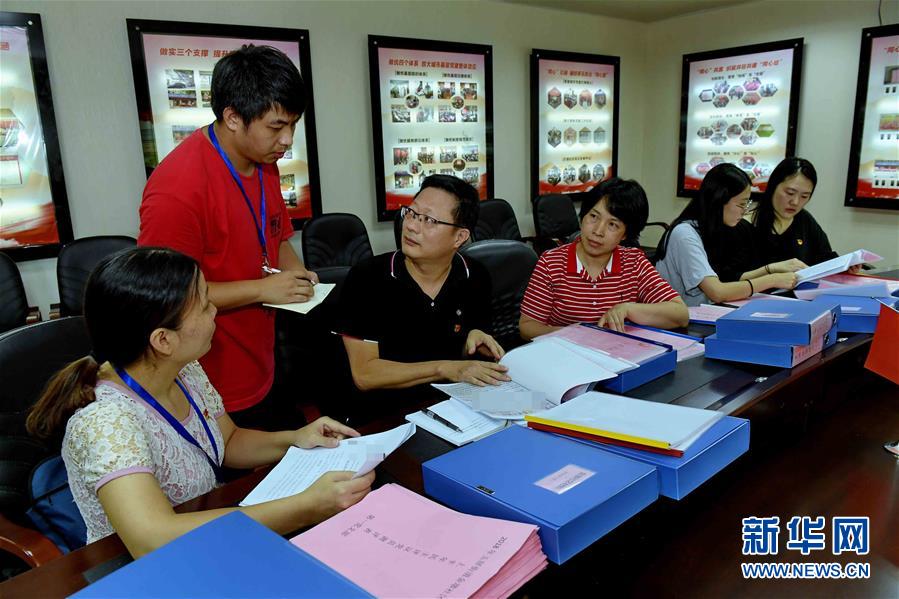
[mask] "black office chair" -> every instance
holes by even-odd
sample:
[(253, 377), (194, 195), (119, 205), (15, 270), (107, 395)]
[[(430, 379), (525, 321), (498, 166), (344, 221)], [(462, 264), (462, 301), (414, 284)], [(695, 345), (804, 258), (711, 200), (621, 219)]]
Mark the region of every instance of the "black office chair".
[(478, 261), (485, 266), (491, 275), (492, 290), (493, 335), (506, 351), (523, 343), (519, 331), (520, 307), (528, 281), (538, 258), (534, 250), (523, 242), (511, 240), (484, 240), (475, 242), (461, 249), (460, 252), (464, 257)]
[(60, 451), (58, 446), (42, 443), (29, 436), (25, 428), (25, 420), (28, 412), (39, 397), (52, 375), (69, 363), (90, 353), (91, 347), (83, 317), (77, 316), (47, 321), (16, 329), (0, 335), (0, 515), (0, 548), (34, 567), (60, 555), (58, 548), (48, 539), (34, 529), (24, 513), (30, 503), (29, 480), (31, 470), (43, 459)]
[[(642, 237), (646, 232), (646, 228), (653, 227), (657, 227), (661, 228), (661, 231), (658, 244), (659, 244), (669, 230), (669, 226), (667, 223), (659, 221), (654, 221), (647, 223), (641, 235)], [(658, 249), (657, 245), (653, 246), (641, 245), (640, 246), (650, 263), (654, 265), (656, 264), (656, 256)]]
[(484, 200), (480, 203), (479, 216), (473, 237), (476, 242), (488, 239), (502, 239), (522, 241), (522, 237), (516, 216), (510, 204), (505, 199), (496, 198)]
[(566, 242), (571, 235), (577, 233), (580, 228), (580, 222), (571, 197), (563, 194), (551, 194), (536, 197), (533, 201), (533, 214), (536, 234), (535, 249), (538, 254)]
[(306, 267), (315, 271), (321, 268), (339, 266), (352, 266), (373, 255), (371, 244), (365, 225), (356, 215), (347, 213), (329, 213), (313, 218), (306, 223), (302, 232), (302, 250)]
[(20, 273), (15, 262), (4, 253), (0, 252), (0, 333), (26, 325), (28, 309), (26, 294)]
[(57, 259), (57, 275), (59, 290), (61, 316), (75, 316), (83, 313), (83, 294), (88, 277), (95, 267), (105, 258), (119, 251), (136, 246), (136, 239), (126, 236), (95, 236), (78, 239), (63, 246)]

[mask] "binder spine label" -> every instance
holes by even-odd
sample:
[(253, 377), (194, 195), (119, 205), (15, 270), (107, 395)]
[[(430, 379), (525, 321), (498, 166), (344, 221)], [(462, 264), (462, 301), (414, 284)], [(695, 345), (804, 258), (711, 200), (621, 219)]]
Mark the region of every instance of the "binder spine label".
[(569, 464), (557, 471), (535, 482), (534, 484), (557, 494), (562, 494), (593, 476), (594, 472), (573, 464)]

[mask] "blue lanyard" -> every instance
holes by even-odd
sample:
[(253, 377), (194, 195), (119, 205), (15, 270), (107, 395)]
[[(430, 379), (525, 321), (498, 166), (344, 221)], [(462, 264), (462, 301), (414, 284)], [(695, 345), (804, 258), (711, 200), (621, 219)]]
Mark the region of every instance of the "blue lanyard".
[(115, 366), (115, 371), (125, 384), (141, 397), (144, 401), (155, 409), (172, 427), (181, 437), (199, 449), (212, 468), (218, 482), (222, 482), (222, 469), (218, 462), (219, 456), (216, 442), (206, 420), (184, 385), (177, 378), (175, 381), (188, 400), (204, 428), (216, 458), (214, 461), (200, 445), (198, 441), (187, 431), (183, 425), (144, 388), (122, 368)]
[(266, 241), (265, 226), (267, 222), (266, 217), (266, 204), (263, 181), (263, 174), (260, 165), (256, 165), (259, 180), (261, 200), (260, 203), (260, 214), (262, 226), (257, 218), (253, 205), (245, 190), (240, 177), (232, 163), (220, 144), (215, 134), (213, 123), (208, 126), (208, 133), (210, 140), (227, 166), (233, 179), (238, 186), (241, 192), (252, 217), (262, 251), (263, 261), (263, 269), (269, 266), (268, 255)]

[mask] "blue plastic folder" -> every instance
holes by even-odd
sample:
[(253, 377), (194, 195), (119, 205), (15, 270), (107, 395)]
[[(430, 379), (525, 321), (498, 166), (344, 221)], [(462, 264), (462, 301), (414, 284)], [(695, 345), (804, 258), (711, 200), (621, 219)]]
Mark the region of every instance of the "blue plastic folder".
[(141, 597), (279, 597), (328, 598), (373, 597), (367, 592), (267, 528), (239, 512), (232, 512), (200, 527), (103, 578), (73, 596), (78, 598)]
[[(771, 300), (761, 299), (752, 301), (717, 320), (715, 339), (723, 341), (753, 341), (761, 344), (792, 345), (807, 345), (813, 342), (817, 330), (823, 335), (840, 316), (839, 303), (834, 301), (827, 302), (817, 299), (813, 301)], [(829, 311), (828, 322), (822, 324), (819, 318), (823, 313)], [(708, 357), (708, 337), (706, 343)]]
[(684, 453), (681, 458), (573, 437), (572, 439), (590, 446), (653, 466), (657, 469), (660, 486), (660, 495), (679, 500), (726, 467), (749, 449), (750, 435), (750, 425), (748, 420), (725, 416), (697, 439)]
[(705, 357), (709, 358), (789, 368), (793, 367), (835, 344), (837, 339), (838, 324), (834, 322), (828, 332), (811, 343), (802, 345), (787, 345), (776, 343), (732, 340), (720, 338), (719, 334), (711, 335), (705, 339)]
[(426, 462), (422, 465), (425, 493), (453, 508), (471, 514), (537, 524), (544, 552), (553, 563), (564, 562), (652, 503), (658, 496), (658, 477), (653, 466), (605, 452), (563, 437), (518, 426), (512, 426), (500, 432)]
[(845, 296), (822, 294), (817, 300), (837, 302), (840, 306), (841, 312), (838, 327), (839, 332), (856, 333), (871, 333), (875, 331), (880, 310), (881, 302), (877, 298), (857, 296)]

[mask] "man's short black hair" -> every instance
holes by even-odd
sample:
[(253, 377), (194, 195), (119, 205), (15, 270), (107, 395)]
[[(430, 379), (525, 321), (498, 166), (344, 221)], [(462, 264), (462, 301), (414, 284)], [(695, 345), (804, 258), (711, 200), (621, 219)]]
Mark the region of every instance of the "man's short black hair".
[(440, 189), (456, 197), (458, 201), (453, 213), (455, 223), (467, 229), (473, 235), (478, 220), (480, 204), (480, 200), (477, 190), (470, 184), (454, 176), (437, 174), (426, 177), (415, 195), (416, 199), (421, 192), (428, 188), (435, 188)]
[(580, 214), (581, 221), (602, 198), (607, 198), (606, 210), (614, 217), (623, 222), (625, 226), (625, 237), (622, 242), (623, 246), (638, 247), (639, 243), (639, 236), (646, 224), (649, 210), (647, 197), (641, 185), (633, 180), (626, 180), (616, 177), (602, 182), (593, 188), (585, 195), (581, 205)]
[(306, 92), (304, 82), (296, 66), (283, 52), (270, 46), (259, 46), (248, 44), (222, 58), (215, 64), (211, 86), (211, 105), (217, 120), (222, 120), (225, 108), (231, 107), (241, 118), (246, 126), (278, 106), (291, 115), (302, 116), (306, 106)]

